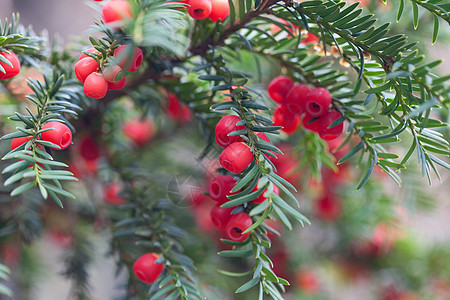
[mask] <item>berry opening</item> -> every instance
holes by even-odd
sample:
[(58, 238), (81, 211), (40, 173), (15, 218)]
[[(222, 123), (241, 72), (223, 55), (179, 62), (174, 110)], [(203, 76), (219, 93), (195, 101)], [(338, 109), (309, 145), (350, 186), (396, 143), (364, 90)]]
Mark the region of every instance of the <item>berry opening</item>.
[(68, 147), (72, 139), (71, 140), (71, 136), (67, 131), (66, 134), (65, 132), (61, 138), (61, 142), (60, 144), (61, 148), (65, 148)]
[(193, 11), (198, 14), (201, 14), (204, 10), (200, 8), (196, 9)]
[(233, 173), (234, 173), (235, 169), (233, 165), (230, 161), (226, 160), (223, 160), (222, 162), (222, 166), (227, 170)]
[(139, 68), (142, 63), (143, 60), (143, 56), (141, 55), (139, 55), (136, 59), (135, 61), (134, 68), (137, 69)]
[(233, 227), (230, 231), (229, 233), (230, 237), (234, 238), (235, 239), (240, 239), (242, 236), (242, 232), (243, 232), (240, 228), (236, 227)]
[(307, 105), (308, 110), (313, 113), (320, 113), (322, 109), (321, 106), (314, 102), (309, 102)]
[(218, 197), (220, 194), (220, 189), (221, 191), (220, 185), (216, 182), (215, 182), (211, 184), (211, 192), (213, 197)]

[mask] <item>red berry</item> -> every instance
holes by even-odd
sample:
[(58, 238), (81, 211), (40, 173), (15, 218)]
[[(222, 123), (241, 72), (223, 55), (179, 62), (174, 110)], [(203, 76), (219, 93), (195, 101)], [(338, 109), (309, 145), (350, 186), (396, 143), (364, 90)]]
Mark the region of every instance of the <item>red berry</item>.
[(318, 132), (321, 138), (325, 140), (332, 140), (338, 138), (343, 132), (344, 128), (344, 124), (342, 123), (330, 128), (329, 127), (332, 123), (342, 117), (342, 114), (337, 111), (333, 110), (331, 110), (324, 115), (320, 117), (319, 122), (318, 128)]
[(3, 67), (3, 68), (5, 72), (0, 71), (0, 80), (4, 80), (9, 79), (19, 74), (20, 72), (20, 63), (18, 57), (10, 50), (8, 51), (11, 53), (4, 52), (0, 52), (0, 56), (1, 56), (10, 62), (12, 66), (2, 61), (0, 61), (0, 66)]
[(124, 135), (131, 139), (137, 146), (143, 146), (152, 140), (155, 135), (156, 131), (154, 123), (150, 119), (145, 120), (133, 119), (125, 122), (122, 127), (122, 131)]
[(222, 204), (217, 204), (217, 205), (213, 207), (210, 214), (211, 216), (211, 220), (218, 230), (223, 231), (224, 231), (228, 222), (232, 216), (232, 211), (237, 207), (226, 208), (222, 208), (220, 205)]
[(289, 77), (283, 76), (276, 76), (269, 84), (267, 90), (269, 95), (274, 101), (279, 103), (283, 102), (291, 89), (294, 85), (294, 82)]
[(308, 114), (305, 114), (302, 121), (303, 123), (303, 127), (309, 130), (314, 132), (318, 132), (319, 129), (318, 128), (320, 124), (320, 118), (317, 118), (312, 116)]
[(127, 201), (123, 198), (118, 195), (121, 192), (122, 188), (120, 184), (116, 182), (114, 182), (105, 187), (104, 192), (104, 199), (105, 203), (112, 205), (121, 205), (126, 203)]
[[(267, 198), (265, 195), (267, 191), (267, 186), (265, 189), (264, 187), (264, 192), (257, 198), (253, 200), (251, 201), (255, 203), (260, 203), (264, 202)], [(273, 192), (278, 195), (279, 195), (280, 191), (278, 187), (275, 185), (273, 185)], [(257, 187), (255, 187), (252, 192), (256, 191), (257, 189)]]
[(42, 128), (43, 129), (54, 128), (52, 129), (41, 133), (41, 139), (52, 143), (57, 145), (61, 148), (55, 150), (63, 150), (67, 148), (71, 144), (72, 140), (72, 133), (69, 127), (62, 123), (56, 121), (52, 121), (45, 124)]
[(278, 105), (275, 109), (273, 113), (273, 117), (272, 121), (274, 126), (283, 126), (282, 131), (289, 135), (292, 134), (299, 128), (301, 119), (299, 115), (294, 114), (289, 111), (286, 106), (282, 105)]
[(322, 116), (322, 115), (326, 114), (332, 101), (331, 95), (326, 88), (315, 88), (308, 92), (304, 101), (304, 109), (305, 113), (310, 115), (314, 117)]
[(297, 84), (291, 89), (287, 95), (283, 104), (284, 104), (291, 113), (296, 114), (301, 114), (303, 111), (304, 113), (306, 96), (311, 90), (307, 85), (301, 84)]
[(108, 90), (114, 90), (121, 89), (125, 87), (127, 82), (125, 76), (123, 76), (119, 81), (112, 83), (113, 82), (108, 82)]
[(243, 234), (241, 233), (243, 232), (249, 228), (253, 223), (251, 218), (250, 218), (248, 214), (244, 213), (237, 213), (239, 214), (232, 215), (232, 216), (228, 222), (225, 229), (225, 233), (227, 237), (229, 240), (241, 242), (246, 240), (250, 234), (250, 232)]
[(242, 142), (234, 142), (224, 149), (224, 150), (220, 156), (219, 161), (222, 166), (227, 170), (233, 173), (239, 173), (243, 171), (253, 160), (253, 154), (251, 150), (248, 145)]
[(239, 130), (245, 129), (245, 126), (237, 126), (236, 123), (243, 120), (237, 116), (233, 115), (227, 115), (222, 118), (218, 123), (215, 128), (215, 137), (217, 144), (223, 147), (226, 147), (235, 142), (244, 141), (239, 135), (233, 136), (228, 136), (231, 132)]
[(209, 16), (209, 19), (214, 22), (216, 22), (220, 19), (222, 22), (227, 18), (230, 13), (230, 8), (228, 0), (211, 0), (212, 7), (211, 8), (211, 12)]
[(124, 69), (126, 69), (131, 72), (137, 71), (141, 65), (143, 61), (143, 53), (141, 49), (137, 47), (130, 45), (121, 45), (115, 49), (114, 53), (114, 57), (118, 59), (118, 65)]
[(211, 179), (208, 186), (208, 192), (211, 198), (216, 201), (220, 204), (222, 204), (228, 201), (227, 195), (231, 195), (232, 193), (230, 192), (234, 187), (236, 184), (236, 180), (232, 177), (234, 176), (226, 175), (220, 175)]
[(97, 61), (91, 57), (85, 57), (77, 62), (74, 67), (75, 74), (78, 80), (82, 83), (84, 83), (87, 77), (91, 74), (97, 71), (99, 65)]
[(25, 137), (22, 137), (14, 138), (11, 143), (11, 150), (13, 150), (24, 144), (29, 141), (32, 137), (33, 136), (29, 136)]
[[(88, 52), (93, 53), (100, 54), (100, 52), (94, 48), (93, 47), (86, 50), (83, 51)], [(84, 58), (89, 57), (89, 56), (83, 53), (82, 53), (79, 58), (78, 60), (80, 60)]]
[(207, 18), (211, 13), (212, 9), (212, 5), (211, 0), (191, 0), (189, 1), (190, 7), (188, 7), (188, 12), (191, 17), (197, 20), (199, 20)]
[(94, 72), (87, 77), (84, 83), (84, 92), (88, 97), (96, 99), (100, 99), (105, 97), (108, 90), (108, 83), (105, 79), (102, 74), (95, 72)]
[(104, 22), (106, 23), (122, 21), (123, 20), (133, 18), (133, 14), (131, 11), (131, 7), (129, 2), (125, 0), (123, 1), (113, 1), (107, 2), (103, 5), (102, 12), (102, 17)]
[(303, 44), (317, 43), (319, 40), (319, 38), (315, 35), (311, 33), (308, 32), (306, 38), (302, 39), (301, 42)]
[(137, 259), (133, 265), (132, 269), (135, 275), (142, 281), (146, 283), (150, 284), (154, 283), (162, 272), (164, 268), (164, 264), (159, 264), (154, 261), (160, 258), (160, 255), (155, 253), (146, 253)]

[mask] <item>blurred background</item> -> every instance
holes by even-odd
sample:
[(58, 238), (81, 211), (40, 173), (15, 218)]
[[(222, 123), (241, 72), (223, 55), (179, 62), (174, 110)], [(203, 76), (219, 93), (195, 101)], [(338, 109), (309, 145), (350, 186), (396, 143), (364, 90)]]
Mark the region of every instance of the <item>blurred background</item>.
[[(289, 232), (285, 230), (282, 239), (275, 239), (272, 256), (279, 273), (290, 280), (292, 287), (288, 289), (287, 299), (391, 300), (450, 299), (450, 188), (448, 175), (442, 169), (443, 177), (442, 182), (435, 180), (431, 188), (419, 174), (419, 166), (403, 174), (404, 185), (400, 188), (381, 173), (376, 174), (363, 191), (355, 192), (354, 187), (360, 170), (344, 165), (337, 176), (328, 174), (324, 183), (308, 182), (308, 188), (298, 195), (302, 202), (302, 211), (312, 221), (312, 225)], [(14, 299), (53, 300), (67, 299), (72, 285), (61, 276), (67, 242), (63, 233), (57, 231), (44, 233), (42, 238), (19, 256), (17, 249), (1, 246), (1, 256), (14, 271), (21, 264), (28, 264), (30, 273), (16, 272), (15, 282), (17, 291), (26, 286), (30, 292)], [(10, 18), (12, 12), (19, 12), (24, 25), (32, 24), (36, 33), (46, 29), (51, 37), (58, 34), (66, 44), (74, 41), (74, 37), (85, 39), (90, 25), (99, 17), (99, 12), (87, 5), (94, 1), (62, 0), (0, 0), (0, 19)], [(254, 299), (251, 294), (238, 298), (230, 292), (238, 284), (215, 272), (216, 266), (227, 264), (215, 256), (217, 235), (205, 221), (205, 209), (200, 206), (191, 211), (198, 224), (197, 232), (206, 238), (189, 248), (191, 257), (197, 257), (196, 262), (210, 299)], [(106, 300), (121, 296), (120, 284), (126, 280), (126, 274), (116, 274), (114, 259), (106, 256), (108, 245), (101, 232), (93, 232), (91, 237), (95, 246), (94, 261), (89, 270), (93, 299)], [(442, 23), (439, 40), (435, 45), (431, 46), (432, 18), (423, 13), (417, 32), (413, 30), (411, 16), (405, 13), (401, 22), (394, 27), (396, 32), (407, 33), (411, 40), (421, 41), (430, 60), (443, 58), (447, 60), (440, 68), (445, 75), (450, 69), (449, 27)], [(388, 1), (387, 6), (380, 1), (373, 0), (362, 2), (366, 9), (377, 12), (381, 23), (394, 21), (399, 1)], [(175, 137), (178, 143), (192, 144), (198, 137), (182, 134)], [(48, 210), (56, 227), (63, 223), (57, 210)], [(328, 186), (332, 186), (336, 198), (331, 200), (322, 197)], [(116, 111), (122, 111), (130, 105), (126, 102), (117, 104)], [(0, 145), (1, 154), (6, 153), (7, 145)], [(274, 75), (269, 70), (266, 82)], [(3, 128), (6, 133), (10, 125), (6, 124)], [(193, 156), (200, 149), (192, 149)], [(399, 153), (406, 153), (406, 149), (399, 149)], [(406, 11), (411, 10), (407, 0)], [(6, 113), (2, 111), (2, 123), (4, 119)], [(33, 282), (26, 281), (33, 277)]]

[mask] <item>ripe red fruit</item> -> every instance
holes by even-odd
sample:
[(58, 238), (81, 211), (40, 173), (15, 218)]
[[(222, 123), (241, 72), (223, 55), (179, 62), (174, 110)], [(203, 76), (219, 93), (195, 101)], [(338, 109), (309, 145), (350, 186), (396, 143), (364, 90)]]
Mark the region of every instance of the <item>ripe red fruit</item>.
[(82, 83), (84, 83), (87, 77), (91, 74), (97, 71), (99, 65), (97, 61), (91, 57), (85, 57), (77, 62), (74, 67), (75, 74), (78, 80)]
[(228, 0), (211, 0), (212, 7), (211, 8), (211, 12), (209, 16), (209, 19), (214, 22), (216, 22), (220, 19), (222, 21), (223, 21), (227, 18), (230, 13), (230, 8)]
[(76, 144), (78, 144), (78, 151), (81, 157), (85, 160), (92, 161), (97, 160), (100, 156), (100, 152), (98, 148), (97, 144), (95, 140), (92, 136), (85, 134), (80, 139)]
[(32, 136), (28, 136), (26, 137), (22, 137), (14, 138), (11, 143), (11, 150), (13, 150), (17, 148), (27, 142), (32, 138)]
[[(253, 200), (251, 201), (255, 203), (260, 203), (264, 202), (267, 198), (265, 195), (267, 191), (267, 186), (265, 189), (264, 187), (264, 192), (257, 198)], [(275, 185), (273, 185), (273, 192), (278, 195), (279, 195), (280, 191), (278, 187)], [(257, 187), (256, 187), (251, 191), (253, 192), (257, 190)]]
[(320, 124), (320, 118), (316, 118), (308, 114), (305, 114), (302, 121), (303, 125), (303, 127), (309, 130), (314, 132), (318, 132), (318, 128)]
[(118, 195), (121, 192), (122, 188), (120, 184), (116, 182), (113, 182), (104, 188), (104, 199), (105, 203), (112, 205), (121, 205), (126, 203), (127, 201), (123, 198)]
[(269, 84), (267, 90), (269, 95), (274, 101), (279, 103), (283, 102), (291, 89), (294, 85), (294, 82), (289, 77), (285, 76), (276, 76)]
[(146, 253), (137, 259), (133, 265), (132, 269), (135, 275), (142, 281), (146, 283), (150, 284), (154, 283), (162, 272), (164, 268), (164, 264), (159, 264), (154, 261), (160, 258), (160, 255), (155, 253)]
[(253, 160), (253, 154), (251, 150), (248, 145), (242, 142), (234, 142), (224, 149), (219, 158), (220, 164), (227, 170), (233, 173), (239, 173), (243, 171)]
[(143, 146), (152, 140), (156, 132), (154, 123), (150, 120), (131, 119), (123, 123), (122, 130), (123, 134), (129, 138), (138, 146)]
[(218, 230), (223, 231), (224, 231), (228, 222), (232, 216), (232, 211), (237, 207), (226, 208), (222, 208), (220, 205), (222, 204), (217, 204), (217, 205), (213, 207), (210, 214), (211, 216), (211, 220)]
[(229, 199), (225, 196), (233, 194), (230, 191), (233, 189), (236, 184), (236, 180), (232, 176), (228, 175), (220, 175), (211, 179), (208, 186), (208, 192), (211, 198), (216, 201), (220, 204), (222, 204), (228, 201)]
[(319, 38), (315, 35), (311, 33), (308, 32), (306, 37), (300, 41), (302, 42), (300, 43), (304, 44), (317, 43), (319, 40)]
[(301, 120), (300, 116), (292, 113), (288, 110), (286, 106), (282, 105), (278, 105), (275, 109), (273, 113), (273, 117), (272, 121), (274, 126), (283, 126), (282, 131), (289, 135), (292, 134), (299, 128)]
[(315, 88), (308, 92), (304, 101), (304, 112), (314, 117), (322, 116), (322, 115), (326, 114), (332, 101), (331, 95), (327, 89), (323, 88)]
[(189, 1), (190, 7), (188, 7), (188, 12), (191, 17), (197, 20), (199, 20), (207, 18), (211, 13), (212, 9), (212, 5), (211, 0), (191, 0)]
[(105, 79), (102, 74), (95, 72), (94, 72), (87, 77), (84, 83), (84, 92), (88, 97), (96, 99), (100, 99), (105, 97), (108, 90), (108, 83)]
[(130, 4), (128, 1), (124, 0), (125, 1), (113, 1), (107, 2), (103, 5), (102, 12), (102, 17), (104, 22), (106, 23), (122, 21), (123, 20), (133, 18), (133, 13), (132, 13)]
[(321, 138), (325, 140), (332, 140), (337, 138), (342, 134), (344, 129), (344, 125), (343, 122), (333, 127), (329, 128), (330, 125), (335, 121), (342, 117), (342, 114), (337, 111), (333, 110), (331, 110), (324, 115), (320, 117), (318, 127), (318, 132)]
[(72, 140), (72, 133), (69, 127), (62, 123), (56, 121), (52, 121), (45, 124), (42, 128), (43, 129), (54, 128), (52, 129), (41, 133), (41, 139), (52, 143), (57, 145), (61, 148), (55, 150), (63, 150), (67, 148), (71, 144)]
[(130, 45), (121, 45), (115, 49), (114, 53), (114, 57), (118, 59), (118, 64), (121, 68), (126, 69), (130, 72), (134, 72), (138, 70), (141, 65), (143, 61), (143, 53), (141, 49), (137, 47)]
[(306, 85), (302, 84), (298, 84), (294, 86), (293, 86), (287, 95), (283, 104), (284, 104), (291, 113), (296, 114), (301, 114), (305, 109), (305, 104), (306, 96), (311, 90), (311, 88)]
[(243, 234), (241, 233), (246, 230), (253, 224), (252, 220), (248, 214), (244, 213), (237, 213), (239, 214), (232, 215), (232, 216), (228, 222), (225, 229), (225, 233), (227, 237), (229, 240), (241, 242), (246, 240), (250, 234), (250, 232)]
[(2, 61), (0, 61), (0, 66), (3, 67), (3, 68), (5, 72), (0, 71), (0, 80), (4, 80), (9, 79), (19, 74), (20, 72), (20, 63), (18, 58), (15, 53), (14, 53), (10, 50), (8, 51), (11, 53), (4, 52), (0, 52), (0, 56), (2, 56), (10, 62), (12, 66)]
[(215, 128), (215, 137), (216, 141), (220, 146), (225, 147), (229, 146), (231, 143), (243, 141), (243, 140), (239, 135), (233, 136), (227, 136), (233, 131), (245, 129), (245, 126), (237, 126), (236, 123), (243, 120), (237, 116), (233, 115), (227, 115), (222, 118), (217, 124)]

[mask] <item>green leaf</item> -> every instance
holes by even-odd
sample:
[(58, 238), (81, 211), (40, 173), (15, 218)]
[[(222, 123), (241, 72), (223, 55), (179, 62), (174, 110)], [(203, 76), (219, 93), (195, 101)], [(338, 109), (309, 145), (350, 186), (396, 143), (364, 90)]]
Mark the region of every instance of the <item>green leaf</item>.
[(414, 29), (417, 29), (418, 25), (418, 18), (419, 20), (418, 11), (418, 5), (413, 1), (411, 1), (411, 2), (413, 9), (413, 21)]
[(361, 189), (368, 180), (370, 177), (373, 171), (375, 164), (375, 159), (371, 158), (368, 163), (367, 166), (365, 173), (362, 177), (356, 189), (357, 190)]
[(42, 183), (42, 184), (45, 188), (54, 192), (58, 194), (60, 194), (66, 197), (73, 199), (77, 198), (72, 194), (71, 193), (64, 190), (63, 189), (56, 186), (52, 185), (48, 183)]
[(22, 193), (30, 189), (34, 186), (34, 183), (32, 182), (28, 182), (14, 189), (10, 194), (11, 197), (13, 197)]
[(241, 273), (234, 272), (218, 269), (217, 272), (224, 275), (231, 277), (242, 277), (247, 276), (252, 273), (249, 271)]
[(338, 161), (338, 165), (343, 163), (349, 159), (354, 155), (359, 152), (363, 148), (365, 144), (364, 141), (361, 141), (358, 145), (353, 148)]
[(218, 255), (225, 257), (247, 257), (252, 255), (253, 254), (253, 250), (249, 249), (251, 250), (226, 250), (218, 252)]
[(406, 0), (401, 0), (400, 3), (397, 14), (396, 20), (398, 23), (402, 15), (404, 7), (405, 1)]
[(271, 210), (270, 208), (269, 208), (265, 210), (263, 214), (259, 219), (243, 232), (243, 234), (245, 234), (252, 231), (253, 230), (257, 227), (266, 219), (269, 214)]
[(174, 284), (170, 284), (161, 289), (149, 299), (152, 300), (156, 300), (161, 299), (161, 297), (173, 290), (177, 288), (176, 287)]
[(254, 277), (256, 278), (252, 278), (252, 279), (241, 286), (234, 292), (236, 293), (241, 293), (246, 291), (250, 289), (260, 282), (260, 277)]
[(255, 164), (247, 173), (243, 178), (238, 181), (231, 191), (231, 193), (237, 192), (237, 191), (241, 189), (255, 177), (259, 177), (259, 169), (258, 165)]
[(259, 197), (264, 191), (264, 188), (263, 188), (256, 191), (246, 195), (240, 197), (233, 200), (228, 201), (221, 205), (221, 207), (227, 208), (235, 206), (241, 205)]
[(308, 219), (295, 209), (287, 204), (279, 195), (275, 194), (273, 194), (273, 201), (275, 205), (281, 208), (286, 212), (292, 215), (297, 221), (303, 225), (303, 223), (310, 224), (310, 222)]
[(439, 20), (436, 14), (433, 14), (434, 22), (433, 32), (432, 39), (432, 44), (436, 44), (435, 43), (437, 40), (439, 29)]

